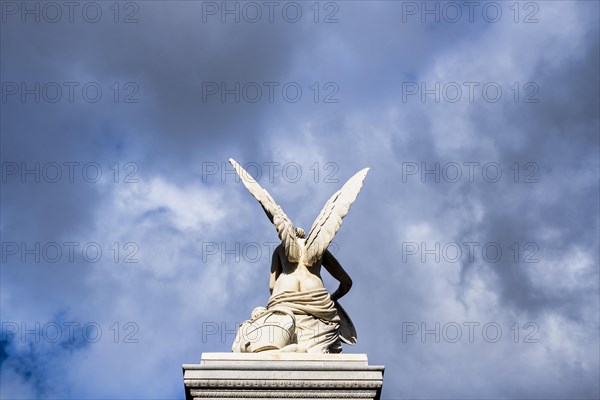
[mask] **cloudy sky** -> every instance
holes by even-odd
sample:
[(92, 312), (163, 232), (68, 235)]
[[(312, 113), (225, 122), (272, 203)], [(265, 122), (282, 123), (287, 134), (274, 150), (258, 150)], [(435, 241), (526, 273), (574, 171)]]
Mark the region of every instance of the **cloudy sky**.
[[(359, 344), (344, 351), (368, 354), (370, 364), (385, 365), (384, 399), (448, 398), (590, 399), (599, 397), (599, 5), (596, 1), (460, 2), (341, 1), (337, 2), (213, 2), (160, 0), (131, 2), (1, 2), (1, 280), (0, 395), (7, 399), (175, 399), (184, 397), (181, 364), (198, 362), (202, 352), (230, 351), (237, 323), (247, 319), (253, 307), (267, 304), (270, 255), (278, 235), (225, 161), (232, 156), (265, 186), (297, 225), (308, 229), (325, 201), (359, 168), (372, 168), (331, 249), (355, 282), (342, 302), (357, 327)], [(336, 289), (333, 280), (324, 276), (328, 289)]]

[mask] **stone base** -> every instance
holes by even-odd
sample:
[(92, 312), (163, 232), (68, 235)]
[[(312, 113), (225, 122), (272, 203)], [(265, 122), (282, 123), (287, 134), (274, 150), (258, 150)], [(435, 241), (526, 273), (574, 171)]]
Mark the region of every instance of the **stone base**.
[(186, 399), (238, 399), (242, 398), (269, 399), (379, 399), (383, 382), (384, 366), (368, 366), (367, 354), (315, 354), (268, 352), (260, 353), (203, 353), (200, 364), (183, 364), (183, 370)]

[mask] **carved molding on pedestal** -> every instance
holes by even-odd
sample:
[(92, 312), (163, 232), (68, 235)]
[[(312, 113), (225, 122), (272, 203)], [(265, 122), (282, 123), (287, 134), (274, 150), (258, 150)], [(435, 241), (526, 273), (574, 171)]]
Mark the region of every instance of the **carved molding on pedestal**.
[(204, 353), (200, 364), (183, 364), (186, 399), (232, 399), (236, 398), (293, 399), (378, 399), (383, 385), (384, 366), (369, 366), (366, 354), (312, 354), (268, 352), (264, 353)]

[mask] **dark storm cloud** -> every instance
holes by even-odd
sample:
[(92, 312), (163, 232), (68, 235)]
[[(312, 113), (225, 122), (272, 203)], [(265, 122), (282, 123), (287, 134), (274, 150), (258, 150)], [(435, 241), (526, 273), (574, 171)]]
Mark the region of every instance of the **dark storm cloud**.
[[(73, 23), (21, 24), (17, 18), (8, 20), (3, 26), (2, 45), (5, 56), (2, 61), (2, 75), (5, 82), (25, 83), (31, 88), (36, 83), (59, 82), (65, 92), (59, 104), (36, 103), (31, 95), (22, 103), (18, 94), (3, 104), (2, 139), (2, 160), (33, 168), (35, 162), (61, 164), (64, 176), (60, 183), (51, 185), (21, 184), (18, 172), (4, 183), (3, 202), (6, 210), (21, 208), (25, 213), (5, 213), (3, 223), (10, 235), (16, 237), (22, 229), (26, 236), (55, 238), (62, 233), (76, 231), (77, 224), (88, 225), (101, 198), (99, 185), (89, 184), (77, 176), (75, 184), (65, 183), (67, 171), (66, 162), (97, 162), (103, 167), (105, 178), (113, 172), (107, 169), (116, 161), (134, 161), (146, 174), (154, 169), (168, 170), (173, 179), (180, 175), (187, 176), (190, 164), (197, 160), (209, 159), (221, 142), (234, 140), (235, 146), (254, 146), (266, 105), (202, 102), (202, 82), (280, 81), (293, 60), (290, 54), (312, 37), (310, 32), (299, 33), (302, 40), (294, 39), (294, 29), (266, 24), (237, 26), (218, 23), (202, 23), (201, 3), (186, 2), (173, 6), (158, 2), (141, 3), (137, 24), (115, 24), (109, 17), (96, 24), (87, 23), (79, 18)], [(134, 97), (139, 104), (112, 103), (112, 82), (119, 82), (123, 96), (131, 91), (122, 89), (125, 83), (132, 82), (140, 89)], [(97, 82), (103, 90), (103, 98), (97, 103), (89, 104), (78, 90), (88, 82)], [(64, 82), (77, 82), (73, 104), (67, 102)], [(41, 192), (46, 201), (39, 202)]]
[[(101, 3), (106, 17), (101, 22), (21, 23), (15, 18), (1, 24), (2, 82), (99, 82), (105, 96), (98, 102), (20, 103), (18, 95), (2, 103), (2, 162), (96, 162), (103, 168), (103, 180), (35, 184), (14, 175), (2, 182), (2, 242), (101, 241), (103, 245), (134, 240), (140, 247), (140, 264), (112, 263), (112, 251), (96, 265), (78, 256), (74, 263), (22, 263), (17, 255), (2, 264), (2, 322), (61, 320), (61, 309), (76, 321), (126, 321), (133, 317), (140, 327), (140, 344), (122, 347), (104, 342), (62, 351), (48, 345), (26, 348), (3, 340), (3, 381), (22, 382), (10, 386), (10, 396), (70, 395), (48, 384), (50, 371), (63, 365), (75, 365), (58, 378), (77, 397), (181, 396), (180, 363), (196, 361), (201, 351), (228, 351), (232, 339), (201, 341), (206, 323), (239, 322), (257, 305), (266, 302), (269, 253), (256, 263), (215, 256), (204, 261), (203, 243), (274, 242), (277, 235), (252, 197), (229, 175), (202, 176), (202, 162), (221, 163), (233, 155), (242, 163), (298, 162), (305, 172), (300, 182), (290, 182), (277, 170), (275, 181), (260, 180), (297, 224), (307, 229), (328, 197), (360, 168), (371, 166), (365, 186), (335, 239), (340, 248), (336, 256), (354, 279), (354, 289), (342, 301), (357, 325), (360, 344), (345, 351), (368, 353), (371, 364), (386, 364), (385, 398), (440, 397), (597, 397), (598, 203), (598, 62), (597, 3), (588, 2), (540, 2), (539, 24), (514, 24), (512, 11), (505, 7), (502, 21), (421, 22), (420, 14), (403, 21), (404, 2), (340, 2), (337, 24), (313, 23), (308, 8), (302, 22), (220, 23), (218, 17), (202, 21), (202, 2), (140, 2), (135, 24), (113, 24), (109, 3)], [(403, 82), (437, 82), (459, 81), (537, 82), (540, 103), (437, 102), (403, 99)], [(478, 339), (473, 343), (421, 343), (420, 334), (403, 341), (404, 322), (473, 322), (501, 321), (507, 339), (497, 344)], [(403, 242), (500, 242), (507, 258), (493, 265), (477, 254), (475, 262), (421, 262), (419, 255), (403, 260)], [(303, 101), (221, 102), (219, 94), (203, 102), (203, 82), (298, 82), (305, 90)], [(405, 163), (498, 162), (506, 173), (500, 182), (421, 183), (419, 174), (402, 179)], [(539, 344), (510, 343), (510, 322), (537, 322)], [(537, 264), (512, 263), (509, 247), (513, 242), (538, 244)], [(337, 104), (312, 103), (312, 82), (338, 84)], [(535, 162), (539, 183), (513, 183), (510, 165)], [(123, 84), (133, 82), (139, 103), (112, 102), (111, 83), (119, 82), (120, 97), (128, 93)], [(136, 163), (138, 184), (122, 183), (125, 162)], [(323, 182), (325, 162), (337, 165), (336, 184)], [(131, 375), (154, 377), (145, 388), (131, 388)], [(148, 361), (122, 369), (124, 356)], [(119, 161), (120, 182), (115, 184), (110, 166)], [(26, 360), (46, 360), (29, 372)], [(313, 163), (320, 162), (320, 179), (313, 179)], [(83, 371), (95, 375), (93, 383), (82, 377)], [(27, 375), (39, 383), (27, 384)]]
[[(509, 106), (510, 115), (517, 116), (499, 130), (488, 127), (484, 117), (477, 122), (481, 131), (495, 132), (496, 142), (502, 150), (500, 162), (504, 164), (534, 162), (539, 168), (539, 181), (530, 188), (498, 187), (493, 190), (477, 192), (477, 197), (488, 206), (485, 218), (472, 229), (477, 235), (490, 241), (527, 243), (532, 242), (539, 246), (542, 263), (558, 258), (576, 246), (582, 246), (594, 256), (593, 264), (598, 266), (598, 183), (587, 179), (590, 170), (598, 167), (597, 150), (599, 145), (598, 128), (598, 96), (595, 95), (600, 84), (598, 74), (598, 37), (590, 37), (583, 59), (570, 62), (565, 70), (547, 71), (541, 64), (535, 75), (544, 89), (542, 103), (526, 111), (520, 113), (515, 104)], [(597, 284), (583, 290), (579, 286), (565, 293), (538, 287), (535, 276), (528, 274), (526, 269), (513, 263), (503, 263), (492, 270), (498, 278), (499, 290), (505, 302), (521, 310), (527, 310), (535, 314), (550, 309), (563, 310), (570, 317), (581, 319), (586, 317), (580, 314), (585, 303), (593, 302), (598, 290)], [(544, 239), (544, 230), (560, 231), (558, 238)], [(546, 196), (564, 199), (560, 203), (543, 201)], [(518, 139), (523, 144), (515, 148), (511, 143)], [(596, 282), (597, 274), (590, 276)], [(465, 266), (465, 274), (470, 266)]]
[[(102, 83), (105, 90), (113, 82), (134, 82), (140, 89), (136, 96), (141, 106), (103, 108), (100, 113), (97, 106), (93, 112), (103, 119), (94, 121), (94, 127), (101, 121), (111, 125), (109, 130), (125, 133), (130, 139), (129, 146), (149, 145), (146, 149), (158, 163), (164, 159), (195, 156), (214, 147), (220, 141), (237, 137), (237, 143), (250, 145), (260, 128), (264, 104), (224, 104), (219, 101), (202, 102), (202, 82), (227, 82), (230, 88), (235, 81), (248, 82), (281, 81), (293, 60), (294, 49), (311, 40), (311, 31), (300, 32), (300, 40), (293, 35), (297, 30), (265, 24), (239, 26), (219, 23), (202, 23), (201, 3), (182, 2), (175, 6), (157, 2), (141, 4), (138, 24), (115, 24), (109, 19), (96, 24), (85, 23), (28, 25), (26, 34), (22, 34), (23, 26), (16, 23), (8, 23), (2, 27), (5, 31), (3, 47), (12, 58), (3, 62), (3, 74), (6, 80), (96, 81)], [(79, 120), (79, 116), (71, 113), (63, 116), (71, 126)], [(91, 122), (87, 116), (81, 114), (81, 121)], [(45, 63), (37, 62), (41, 56)]]

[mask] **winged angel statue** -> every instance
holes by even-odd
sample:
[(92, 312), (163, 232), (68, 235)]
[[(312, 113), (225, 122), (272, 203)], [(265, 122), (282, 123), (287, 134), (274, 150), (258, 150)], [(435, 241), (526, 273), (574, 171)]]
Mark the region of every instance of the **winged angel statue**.
[[(269, 287), (271, 294), (267, 307), (257, 307), (253, 311), (250, 319), (239, 326), (232, 351), (240, 352), (280, 351), (318, 353), (338, 353), (342, 352), (341, 341), (350, 344), (356, 344), (356, 332), (352, 322), (338, 301), (351, 289), (352, 280), (332, 254), (327, 249), (361, 189), (369, 168), (360, 171), (347, 181), (345, 185), (330, 198), (313, 224), (307, 236), (302, 228), (294, 227), (289, 218), (268, 192), (264, 189), (234, 160), (229, 159), (245, 186), (261, 205), (270, 220), (275, 226), (282, 243), (273, 252)], [(321, 276), (322, 265), (341, 284), (331, 296), (324, 286)]]

